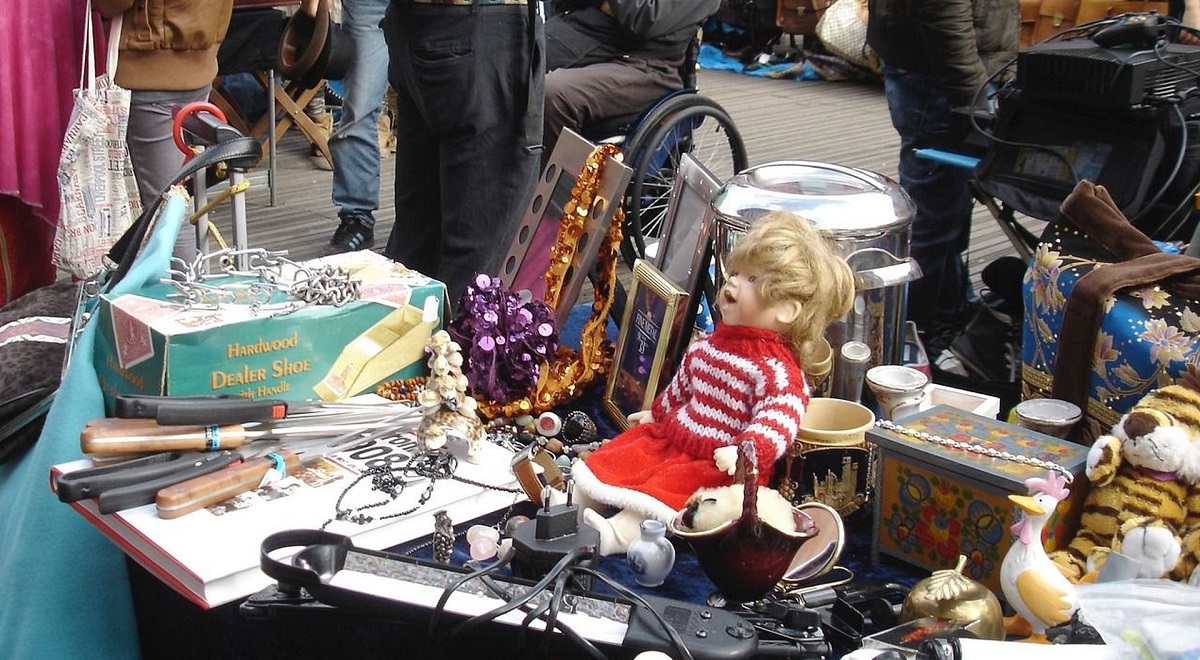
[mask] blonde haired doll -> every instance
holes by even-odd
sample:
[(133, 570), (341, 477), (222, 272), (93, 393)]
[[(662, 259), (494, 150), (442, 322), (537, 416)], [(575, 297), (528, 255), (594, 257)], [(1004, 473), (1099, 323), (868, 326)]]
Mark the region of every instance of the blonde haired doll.
[[(737, 244), (726, 260), (727, 278), (717, 297), (720, 319), (713, 334), (690, 345), (678, 371), (648, 409), (629, 415), (633, 426), (572, 467), (576, 490), (584, 506), (583, 519), (601, 532), (601, 554), (621, 553), (638, 537), (640, 521), (650, 518), (668, 522), (697, 489), (732, 484), (740, 441), (749, 437), (756, 444), (759, 484), (769, 484), (776, 464), (797, 432), (811, 392), (801, 365), (816, 350), (827, 324), (849, 311), (854, 295), (854, 276), (832, 242), (811, 224), (790, 212), (775, 211), (762, 218)], [(621, 510), (608, 519), (598, 512), (606, 505)]]

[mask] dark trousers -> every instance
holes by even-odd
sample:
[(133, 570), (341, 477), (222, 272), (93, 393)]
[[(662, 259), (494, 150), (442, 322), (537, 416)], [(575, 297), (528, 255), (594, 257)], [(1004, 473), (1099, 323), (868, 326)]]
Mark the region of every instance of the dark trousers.
[(912, 228), (911, 255), (921, 267), (922, 277), (908, 286), (908, 317), (924, 332), (932, 331), (938, 324), (963, 324), (968, 310), (969, 277), (963, 254), (969, 245), (973, 199), (967, 187), (971, 171), (914, 156), (913, 149), (938, 146), (940, 137), (950, 129), (951, 104), (930, 77), (885, 66), (883, 70), (886, 96), (892, 122), (901, 139), (899, 162), (899, 183), (917, 206)]
[(578, 133), (588, 124), (597, 120), (640, 112), (665, 95), (682, 87), (678, 63), (628, 59), (597, 63), (580, 67), (553, 69), (546, 75), (545, 94), (544, 138), (546, 149), (543, 155), (543, 163), (547, 160), (563, 129), (568, 127)]
[[(396, 220), (384, 255), (447, 284), (450, 300), (455, 303), (477, 271), (496, 275), (536, 184), (539, 153), (540, 135), (527, 135), (525, 125), (540, 133), (544, 77), (541, 63), (531, 68), (527, 5), (466, 6), (421, 4), (393, 0), (383, 22), (390, 55), (389, 78), (397, 93), (397, 137), (395, 199)], [(532, 107), (528, 107), (530, 83), (534, 86)], [(535, 113), (531, 121), (526, 121), (526, 113)]]

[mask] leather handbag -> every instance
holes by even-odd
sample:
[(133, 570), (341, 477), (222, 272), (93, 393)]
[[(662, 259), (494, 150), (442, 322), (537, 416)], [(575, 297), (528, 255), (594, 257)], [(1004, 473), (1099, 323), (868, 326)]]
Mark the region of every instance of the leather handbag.
[(1080, 6), (1082, 0), (1042, 0), (1039, 10), (1032, 37), (1032, 43), (1038, 43), (1075, 25)]
[(1076, 19), (1076, 24), (1082, 24), (1127, 13), (1136, 13), (1155, 12), (1166, 17), (1169, 11), (1169, 3), (1165, 1), (1139, 0), (1081, 0)]
[(878, 59), (867, 44), (867, 0), (837, 0), (823, 12), (816, 26), (816, 34), (828, 51), (857, 66), (878, 70)]
[(1061, 218), (1047, 227), (1026, 276), (1024, 296), (1026, 313), (1023, 337), (1023, 398), (1051, 397), (1071, 401), (1084, 410), (1084, 417), (1071, 438), (1087, 444), (1104, 433), (1149, 391), (1178, 379), (1200, 356), (1200, 343), (1195, 338), (1200, 329), (1200, 259), (1166, 251), (1130, 224), (1104, 188), (1085, 180), (1080, 182), (1061, 205)]
[(794, 35), (816, 35), (818, 22), (828, 7), (833, 4), (833, 0), (777, 0), (775, 24), (781, 28), (784, 33)]
[(1019, 40), (1019, 48), (1023, 50), (1034, 43), (1034, 34), (1040, 11), (1042, 0), (1020, 0), (1020, 17)]

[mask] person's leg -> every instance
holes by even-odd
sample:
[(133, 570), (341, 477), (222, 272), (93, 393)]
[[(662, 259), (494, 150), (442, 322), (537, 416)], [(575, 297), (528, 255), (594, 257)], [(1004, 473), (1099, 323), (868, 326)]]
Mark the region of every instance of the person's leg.
[[(343, 26), (354, 45), (354, 59), (343, 81), (344, 100), (341, 117), (329, 143), (333, 159), (332, 203), (338, 208), (343, 231), (337, 233), (331, 247), (339, 251), (367, 247), (373, 244), (374, 211), (379, 208), (380, 180), (380, 154), (378, 140), (378, 125), (381, 107), (388, 83), (388, 50), (380, 25), (387, 7), (387, 0), (342, 0)], [(344, 241), (337, 241), (338, 234), (344, 234)]]
[[(534, 188), (539, 154), (527, 144), (539, 136), (525, 136), (528, 83), (531, 74), (526, 5), (457, 6), (414, 4), (401, 6), (395, 28), (400, 35), (401, 51), (393, 47), (392, 68), (404, 74), (405, 91), (397, 87), (399, 102), (397, 172), (397, 226), (404, 225), (405, 231), (394, 231), (385, 254), (408, 265), (431, 264), (437, 268), (424, 272), (446, 283), (451, 302), (456, 301), (476, 272), (496, 273)], [(428, 121), (437, 141), (435, 164), (441, 167), (430, 171), (440, 182), (424, 182), (425, 189), (441, 197), (436, 204), (422, 194), (419, 209), (408, 206), (416, 195), (408, 178), (415, 180), (421, 175), (399, 165), (413, 148), (409, 114)], [(541, 125), (541, 68), (534, 78), (534, 130)], [(420, 241), (410, 238), (412, 229), (419, 229)], [(431, 251), (435, 236), (440, 237), (440, 247)]]
[(682, 87), (677, 67), (665, 63), (631, 60), (595, 64), (577, 68), (559, 68), (548, 73), (545, 80), (544, 151), (541, 161), (546, 162), (564, 127), (579, 133), (582, 127), (598, 119), (624, 115), (643, 110), (663, 96)]
[(899, 164), (899, 183), (912, 199), (917, 209), (912, 226), (911, 255), (921, 267), (923, 276), (908, 286), (908, 318), (914, 321), (923, 333), (934, 333), (938, 327), (962, 327), (967, 321), (969, 281), (962, 254), (968, 248), (973, 200), (967, 187), (971, 171), (914, 156), (913, 149), (934, 146), (939, 135), (949, 130), (950, 103), (932, 81), (926, 77), (885, 67), (885, 91), (893, 125), (901, 137)]
[[(131, 96), (131, 106), (128, 124), (127, 142), (143, 208), (149, 208), (178, 174), (183, 165), (185, 156), (173, 142), (173, 107), (209, 99), (210, 86), (196, 90), (173, 92), (133, 90)], [(194, 259), (197, 245), (195, 231), (186, 229), (179, 232), (173, 256), (190, 263)]]
[(383, 255), (431, 277), (437, 273), (441, 244), (441, 195), (439, 151), (433, 127), (427, 122), (419, 103), (424, 91), (414, 72), (415, 54), (427, 29), (418, 9), (432, 6), (393, 3), (389, 7), (383, 24), (390, 56), (389, 79), (396, 93), (397, 145), (394, 188), (396, 219)]
[[(444, 128), (442, 141), (443, 185), (442, 249), (438, 278), (447, 284), (451, 301), (456, 301), (477, 272), (496, 274), (537, 184), (540, 153), (529, 148), (539, 136), (526, 136), (524, 126), (541, 127), (545, 79), (539, 66), (535, 76), (531, 69), (526, 6), (481, 6), (475, 36), (477, 49), (469, 84), (475, 87), (468, 100), (470, 110)], [(533, 107), (527, 109), (529, 84), (533, 84)], [(449, 115), (455, 106), (442, 105), (441, 115)]]

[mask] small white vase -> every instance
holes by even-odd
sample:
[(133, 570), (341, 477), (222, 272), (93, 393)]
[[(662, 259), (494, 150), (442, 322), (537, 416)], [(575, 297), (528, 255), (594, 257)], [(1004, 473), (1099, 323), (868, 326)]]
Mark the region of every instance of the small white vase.
[(667, 526), (659, 520), (645, 520), (640, 524), (641, 536), (630, 545), (627, 552), (627, 560), (637, 583), (646, 587), (656, 587), (662, 584), (673, 567), (675, 560), (675, 548), (665, 536)]

